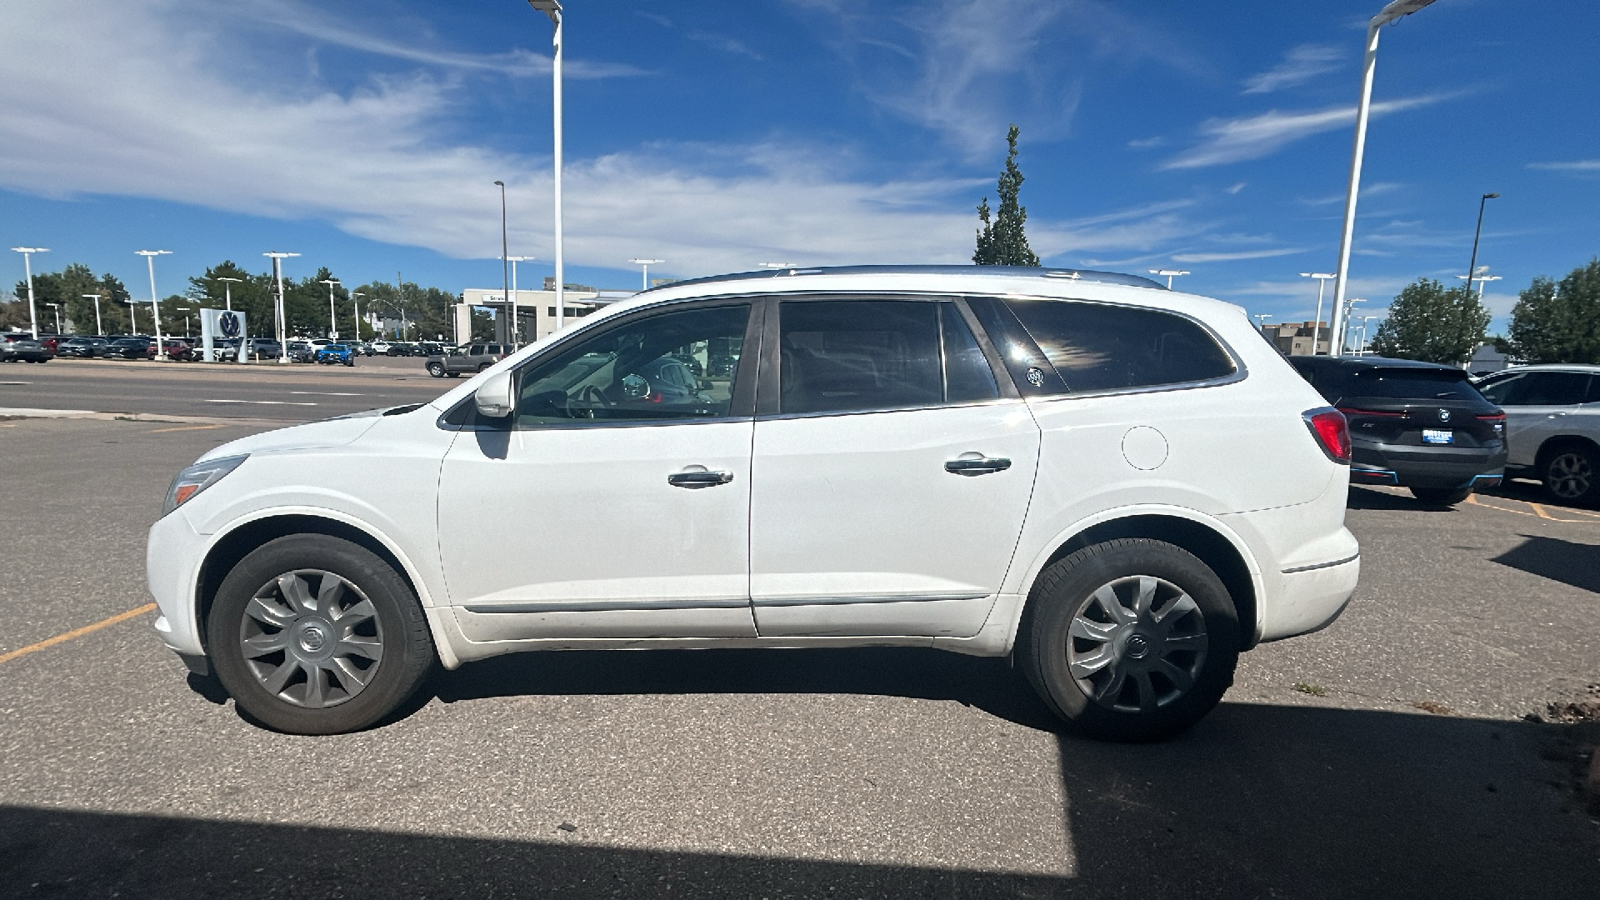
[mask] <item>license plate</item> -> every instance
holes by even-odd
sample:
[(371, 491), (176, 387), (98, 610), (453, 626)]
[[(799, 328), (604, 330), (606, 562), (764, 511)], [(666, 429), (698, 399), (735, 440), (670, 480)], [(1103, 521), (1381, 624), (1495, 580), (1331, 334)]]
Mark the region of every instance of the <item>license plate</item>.
[(1424, 429), (1422, 433), (1424, 444), (1453, 444), (1453, 431), (1446, 429)]

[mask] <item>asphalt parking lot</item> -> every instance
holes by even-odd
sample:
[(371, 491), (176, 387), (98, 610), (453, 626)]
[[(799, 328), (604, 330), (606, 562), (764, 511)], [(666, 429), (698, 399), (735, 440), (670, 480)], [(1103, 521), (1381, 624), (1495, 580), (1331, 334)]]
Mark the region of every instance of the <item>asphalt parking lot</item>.
[(1520, 485), (1450, 510), (1424, 509), (1400, 491), (1353, 490), (1349, 520), (1364, 550), (1363, 589), (1350, 611), (1327, 632), (1248, 653), (1225, 704), (1191, 733), (1165, 744), (1125, 747), (1061, 737), (1007, 663), (913, 650), (575, 653), (499, 658), (440, 675), (399, 720), (362, 734), (312, 739), (271, 734), (243, 722), (225, 699), (195, 689), (153, 633), (143, 577), (144, 536), (172, 474), (210, 446), (262, 428), (261, 423), (18, 418), (0, 421), (0, 549), (0, 897), (721, 896), (780, 897), (1114, 897), (1589, 896), (1600, 881), (1600, 830), (1573, 789), (1574, 753), (1562, 728), (1523, 720), (1600, 682), (1600, 513), (1549, 505)]

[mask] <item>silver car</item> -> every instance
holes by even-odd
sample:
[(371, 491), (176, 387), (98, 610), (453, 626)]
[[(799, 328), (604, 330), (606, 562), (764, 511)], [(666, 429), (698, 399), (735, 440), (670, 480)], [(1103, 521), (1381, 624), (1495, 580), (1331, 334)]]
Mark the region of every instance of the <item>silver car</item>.
[(1579, 364), (1515, 366), (1484, 379), (1478, 386), (1485, 397), (1503, 409), (1507, 417), (1508, 468), (1537, 477), (1551, 496), (1562, 502), (1589, 505), (1600, 503), (1600, 366)]

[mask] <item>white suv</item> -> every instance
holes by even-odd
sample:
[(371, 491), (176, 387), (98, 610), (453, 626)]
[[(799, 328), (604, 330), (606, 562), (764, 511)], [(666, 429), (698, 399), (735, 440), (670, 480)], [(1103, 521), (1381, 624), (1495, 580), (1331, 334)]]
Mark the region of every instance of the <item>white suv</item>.
[[(1230, 304), (1169, 291), (1143, 278), (1087, 272), (975, 267), (862, 267), (724, 276), (652, 289), (527, 348), (425, 405), (377, 411), (257, 435), (217, 448), (177, 476), (148, 544), (149, 585), (162, 610), (156, 629), (196, 672), (214, 671), (243, 714), (268, 727), (303, 734), (363, 729), (397, 709), (430, 670), (513, 651), (589, 648), (919, 646), (1018, 659), (1046, 704), (1079, 732), (1142, 740), (1176, 733), (1203, 717), (1230, 686), (1239, 651), (1327, 626), (1353, 596), (1360, 568), (1357, 543), (1344, 525), (1350, 443), (1344, 422)], [(663, 371), (692, 373), (693, 389), (659, 382)]]

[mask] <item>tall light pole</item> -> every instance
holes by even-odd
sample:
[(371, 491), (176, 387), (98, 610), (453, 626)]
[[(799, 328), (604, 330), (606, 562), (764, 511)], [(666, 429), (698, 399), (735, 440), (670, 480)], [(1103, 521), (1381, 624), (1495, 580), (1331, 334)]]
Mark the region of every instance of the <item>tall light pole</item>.
[(1321, 317), (1323, 306), (1324, 291), (1328, 280), (1336, 279), (1338, 275), (1325, 273), (1311, 273), (1299, 273), (1301, 277), (1313, 278), (1319, 280), (1319, 290), (1315, 316), (1313, 324), (1313, 338), (1312, 355), (1316, 355), (1317, 335), (1321, 328)]
[(185, 338), (191, 337), (191, 321), (190, 314), (195, 309), (191, 307), (179, 307), (174, 310), (185, 312)]
[[(282, 275), (282, 259), (298, 257), (300, 253), (270, 251), (262, 254), (272, 259), (273, 275), (276, 287), (274, 307), (276, 322), (276, 338), (280, 348), (279, 364), (287, 365), (290, 361), (287, 355), (286, 316)], [(248, 343), (247, 338), (244, 343)]]
[(643, 266), (642, 283), (641, 291), (649, 289), (648, 272), (649, 265), (662, 263), (666, 260), (658, 259), (652, 259), (637, 258), (628, 260), (631, 263)]
[(1466, 290), (1470, 294), (1475, 271), (1475, 261), (1478, 248), (1485, 203), (1489, 199), (1499, 198), (1499, 193), (1484, 193), (1480, 199), (1480, 206), (1474, 236), (1473, 245), (1466, 282)]
[(86, 294), (80, 295), (84, 298), (93, 298), (95, 303), (96, 321), (96, 335), (103, 335), (104, 333), (101, 321), (100, 302), (101, 296), (98, 292), (94, 294)]
[[(500, 187), (502, 211), (502, 257), (503, 279), (503, 309), (509, 313), (511, 309), (509, 266), (506, 208), (506, 192), (504, 182), (497, 179), (494, 184)], [(507, 338), (514, 341), (515, 319), (513, 316), (510, 328), (507, 333)]]
[(528, 0), (535, 10), (545, 13), (553, 23), (553, 137), (554, 151), (553, 168), (554, 210), (556, 331), (561, 330), (564, 325), (564, 262), (562, 180), (563, 158), (562, 119), (563, 13), (560, 0)]
[(56, 325), (55, 333), (58, 335), (62, 333), (60, 314), (60, 303), (48, 302), (45, 305), (52, 307), (54, 309)]
[[(1357, 112), (1352, 159), (1335, 285), (1333, 329), (1336, 333), (1342, 325), (1342, 317), (1360, 179), (1380, 28), (1384, 25), (1415, 12), (1431, 4), (1435, 0), (1393, 0), (1369, 21), (1360, 96)], [(1332, 356), (1341, 355), (1338, 348), (1329, 347)]]
[(1188, 270), (1178, 270), (1161, 269), (1157, 270), (1148, 270), (1151, 274), (1155, 274), (1159, 276), (1165, 276), (1167, 279), (1167, 286), (1169, 290), (1173, 287), (1173, 277), (1191, 274)]
[(360, 324), (359, 303), (358, 298), (366, 294), (358, 292), (351, 292), (350, 296), (352, 300), (353, 306), (354, 336), (357, 343), (362, 342)]
[(1258, 319), (1258, 329), (1263, 331), (1271, 314), (1253, 314), (1253, 317)]
[(170, 255), (173, 251), (161, 250), (145, 250), (143, 251), (136, 251), (136, 255), (144, 256), (147, 260), (152, 298), (153, 314), (155, 321), (155, 333), (157, 345), (156, 360), (166, 360), (166, 356), (160, 323), (159, 308), (159, 299), (157, 294), (153, 268), (153, 259), (160, 255)]
[(31, 254), (49, 252), (48, 248), (15, 247), (11, 249), (24, 255), (26, 278), (28, 287), (29, 299), (30, 325), (33, 339), (37, 341), (38, 335), (35, 307), (35, 295), (31, 272)]
[(1348, 338), (1348, 329), (1349, 319), (1354, 309), (1354, 305), (1358, 303), (1367, 302), (1364, 298), (1352, 298), (1347, 301), (1342, 319), (1343, 330), (1339, 332), (1339, 353), (1333, 355), (1342, 355), (1343, 348)]
[[(1493, 275), (1487, 274), (1489, 267), (1485, 266), (1477, 268), (1476, 279), (1478, 283), (1478, 291), (1479, 299), (1482, 299), (1486, 283), (1503, 279), (1503, 276)], [(1457, 279), (1466, 279), (1470, 282), (1474, 276), (1468, 275), (1456, 275)]]
[[(522, 261), (530, 261), (536, 258), (531, 256), (507, 257), (511, 267), (511, 334), (512, 344), (514, 348), (520, 345), (520, 310), (519, 305), (517, 264)], [(537, 314), (535, 314), (535, 340), (538, 340), (537, 329)]]
[(330, 315), (330, 330), (328, 336), (330, 340), (337, 340), (337, 330), (335, 314), (335, 304), (334, 287), (342, 283), (336, 279), (326, 279), (319, 282), (328, 285), (329, 291)]
[(245, 279), (230, 277), (217, 277), (213, 280), (224, 282), (225, 286), (225, 301), (227, 310), (231, 312), (231, 283), (239, 283)]
[(1373, 315), (1359, 316), (1362, 322), (1360, 330), (1360, 345), (1358, 351), (1358, 355), (1364, 355), (1368, 352), (1367, 348), (1368, 338), (1368, 324), (1371, 320), (1384, 318), (1383, 316)]

